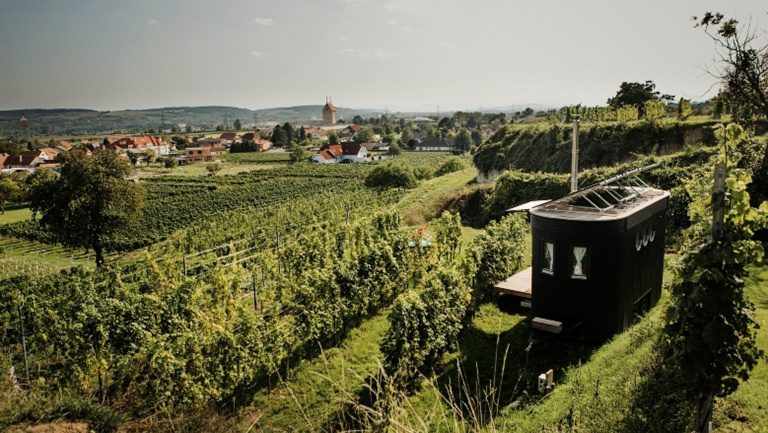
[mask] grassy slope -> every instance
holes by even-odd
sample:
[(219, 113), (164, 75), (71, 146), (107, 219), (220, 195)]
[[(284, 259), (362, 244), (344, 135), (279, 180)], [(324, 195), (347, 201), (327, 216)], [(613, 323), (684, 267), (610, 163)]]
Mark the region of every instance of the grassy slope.
[[(660, 333), (663, 311), (668, 301), (665, 294), (660, 304), (636, 326), (599, 347), (556, 341), (532, 351), (526, 365), (524, 349), (530, 328), (525, 311), (515, 306), (484, 305), (461, 339), (462, 351), (447, 355), (444, 368), (422, 386), (422, 390), (403, 403), (399, 431), (457, 431), (455, 421), (472, 430), (513, 432), (575, 430), (582, 431), (685, 431), (692, 421), (692, 412), (682, 399), (674, 380), (663, 371), (655, 347)], [(363, 378), (377, 371), (380, 340), (388, 325), (383, 314), (366, 321), (337, 348), (325, 351), (324, 356), (301, 364), (294, 372), (289, 382), (268, 396), (262, 390), (240, 422), (246, 430), (254, 421), (264, 431), (316, 431), (335, 427), (343, 403), (365, 398)], [(718, 402), (715, 411), (715, 426), (720, 431), (765, 431), (768, 427), (768, 414), (765, 409), (768, 393), (768, 366), (764, 360), (735, 394)], [(748, 282), (748, 290), (757, 308), (757, 316), (764, 329), (768, 321), (768, 268), (755, 268)], [(549, 368), (554, 368), (556, 386), (552, 392), (542, 396), (535, 392), (535, 376)], [(488, 394), (496, 396), (499, 405), (491, 416)], [(759, 334), (760, 347), (768, 348), (768, 336), (762, 330)], [(509, 407), (512, 400), (521, 397), (523, 402), (519, 408)], [(455, 387), (458, 380), (466, 383), (466, 387)], [(501, 389), (500, 394), (490, 392), (491, 388)], [(506, 373), (501, 380), (502, 364)]]

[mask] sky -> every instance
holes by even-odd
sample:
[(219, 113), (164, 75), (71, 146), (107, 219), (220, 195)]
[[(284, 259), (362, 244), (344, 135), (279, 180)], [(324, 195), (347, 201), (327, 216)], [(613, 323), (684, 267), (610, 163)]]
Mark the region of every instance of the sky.
[(653, 81), (660, 92), (701, 102), (715, 95), (718, 81), (706, 72), (717, 55), (715, 43), (690, 21), (692, 16), (715, 10), (768, 31), (768, 4), (763, 0), (650, 0), (644, 1), (596, 0), (569, 1), (465, 0), (0, 0), (0, 110), (43, 108), (79, 108), (110, 110), (217, 105), (252, 109), (323, 104), (328, 96), (336, 107), (398, 111), (477, 111), (509, 106), (603, 105), (617, 92), (621, 83)]

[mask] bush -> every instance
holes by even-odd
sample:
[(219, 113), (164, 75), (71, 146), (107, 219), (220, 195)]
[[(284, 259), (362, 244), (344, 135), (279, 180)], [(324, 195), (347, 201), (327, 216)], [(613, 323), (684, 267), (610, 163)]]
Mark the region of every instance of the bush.
[(379, 165), (372, 169), (365, 181), (365, 185), (369, 187), (384, 188), (392, 188), (396, 187), (413, 188), (418, 185), (418, 183), (412, 167), (399, 163), (389, 161), (383, 164)]
[(450, 173), (463, 170), (468, 168), (468, 164), (460, 158), (456, 156), (452, 156), (444, 160), (444, 161), (438, 168), (434, 174), (438, 177)]

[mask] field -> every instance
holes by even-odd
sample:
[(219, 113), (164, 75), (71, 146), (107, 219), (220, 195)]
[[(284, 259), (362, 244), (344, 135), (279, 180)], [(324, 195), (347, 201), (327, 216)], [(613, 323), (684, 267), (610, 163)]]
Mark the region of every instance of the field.
[[(631, 329), (600, 345), (558, 339), (528, 350), (530, 314), (515, 298), (490, 296), (489, 283), (530, 263), (530, 227), (522, 216), (511, 216), (475, 229), (445, 211), (478, 215), (481, 208), (534, 193), (544, 174), (531, 174), (529, 187), (505, 190), (475, 185), (476, 167), (433, 176), (449, 154), (405, 152), (394, 161), (424, 176), (413, 189), (366, 187), (366, 179), (381, 163), (337, 165), (289, 164), (284, 153), (234, 154), (221, 159), (224, 169), (210, 177), (202, 164), (170, 170), (154, 168), (136, 173), (147, 193), (142, 228), (129, 238), (110, 239), (107, 268), (94, 272), (92, 251), (69, 251), (50, 243), (46, 233), (31, 221), (28, 208), (10, 209), (0, 222), (0, 370), (16, 372), (0, 380), (0, 430), (27, 431), (31, 428), (53, 428), (60, 421), (85, 422), (93, 431), (400, 431), (404, 432), (655, 431), (690, 431), (694, 412), (677, 379), (664, 370), (659, 348), (669, 294)], [(768, 431), (768, 366), (764, 358), (734, 394), (717, 401), (713, 417), (717, 431)], [(752, 265), (747, 287), (759, 323), (758, 346), (768, 348), (764, 327), (768, 324), (768, 267)], [(690, 172), (680, 160), (706, 161), (711, 153), (690, 151), (663, 157), (667, 167), (652, 179), (671, 184)], [(536, 391), (536, 376), (553, 368), (556, 386), (546, 394)], [(614, 168), (587, 172), (587, 178), (611, 175)], [(677, 258), (670, 244), (667, 270)]]

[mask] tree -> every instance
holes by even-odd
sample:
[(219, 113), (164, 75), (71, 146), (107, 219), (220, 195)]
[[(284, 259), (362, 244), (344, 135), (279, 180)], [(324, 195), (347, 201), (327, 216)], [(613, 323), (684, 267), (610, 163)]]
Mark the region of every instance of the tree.
[(413, 139), (413, 135), (412, 131), (410, 127), (404, 127), (402, 131), (400, 139), (400, 142), (404, 145), (408, 145), (409, 142)]
[(294, 141), (294, 129), (290, 123), (286, 122), (283, 126), (283, 130), (285, 131), (287, 145), (290, 146)]
[(191, 124), (187, 124), (185, 128), (185, 132), (190, 133), (194, 132), (193, 131), (193, 128)]
[(174, 124), (171, 129), (172, 133), (176, 134), (181, 132), (181, 128), (177, 125), (179, 124)]
[(291, 153), (290, 158), (291, 162), (299, 162), (304, 161), (308, 158), (308, 154), (306, 148), (301, 146), (296, 146)]
[(716, 43), (718, 57), (713, 68), (706, 71), (722, 84), (722, 91), (727, 97), (732, 106), (735, 119), (743, 123), (754, 117), (768, 117), (768, 43), (763, 32), (759, 34), (751, 21), (745, 26), (740, 26), (738, 21), (732, 18), (727, 20), (722, 14), (706, 12), (700, 21), (695, 15), (692, 19), (697, 27), (703, 28), (705, 33)]
[(276, 125), (273, 131), (272, 135), (271, 140), (276, 147), (283, 147), (287, 145), (287, 137), (284, 129), (280, 125)]
[(0, 214), (5, 214), (5, 202), (14, 200), (14, 198), (20, 193), (20, 189), (17, 183), (15, 182), (8, 176), (3, 175), (0, 179)]
[(482, 143), (483, 139), (483, 135), (481, 131), (479, 129), (476, 129), (472, 130), (471, 135), (472, 142), (475, 147), (479, 147)]
[(678, 104), (677, 113), (677, 118), (682, 121), (688, 119), (692, 113), (691, 101), (684, 98), (681, 98)]
[(390, 142), (389, 148), (387, 154), (390, 156), (396, 156), (400, 155), (402, 151), (400, 147), (396, 142), (392, 142), (391, 144)]
[(334, 130), (330, 130), (327, 135), (329, 145), (330, 144), (338, 144), (340, 143), (340, 139), (339, 134)]
[(472, 139), (471, 135), (467, 129), (462, 128), (459, 132), (454, 139), (454, 145), (457, 150), (464, 151), (469, 151), (472, 144)]
[(239, 118), (237, 118), (234, 122), (233, 126), (235, 131), (240, 131), (242, 128), (242, 124)]
[(656, 86), (653, 81), (649, 80), (644, 83), (631, 82), (633, 83), (624, 82), (620, 85), (620, 89), (614, 97), (607, 100), (608, 105), (615, 110), (623, 107), (632, 105), (638, 108), (640, 117), (644, 117), (644, 105), (646, 101), (651, 100), (670, 101), (675, 98), (671, 95), (660, 95), (660, 92), (655, 90)]
[(372, 141), (374, 136), (374, 132), (372, 128), (368, 127), (363, 127), (355, 134), (354, 139), (355, 143), (367, 143)]
[(365, 121), (360, 115), (355, 115), (352, 120), (352, 123), (358, 125), (362, 125), (366, 122)]
[(213, 175), (215, 175), (222, 169), (222, 165), (221, 164), (216, 162), (211, 162), (213, 163), (207, 163), (206, 166), (206, 170)]
[(147, 165), (149, 165), (157, 161), (158, 156), (156, 151), (155, 151), (151, 149), (148, 149), (141, 152), (141, 156), (144, 161)]
[(43, 181), (30, 191), (30, 206), (36, 219), (39, 214), (39, 223), (58, 242), (67, 248), (92, 248), (96, 256), (96, 264), (98, 268), (104, 264), (104, 252), (112, 250), (112, 240), (120, 237), (129, 236), (140, 220), (144, 203), (145, 188), (124, 178), (131, 173), (131, 167), (114, 152), (102, 151), (89, 155), (84, 152), (73, 151), (58, 155), (61, 166), (60, 176)]

